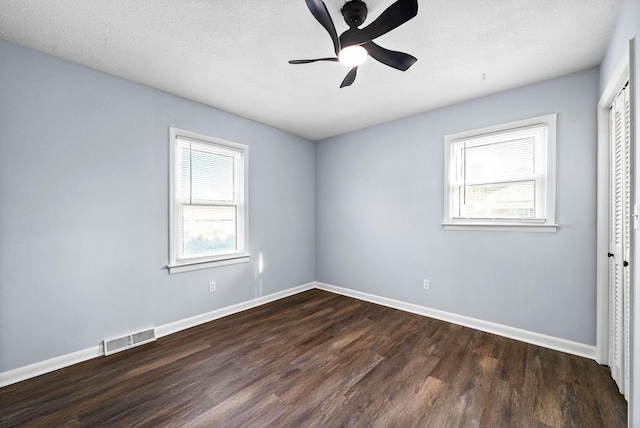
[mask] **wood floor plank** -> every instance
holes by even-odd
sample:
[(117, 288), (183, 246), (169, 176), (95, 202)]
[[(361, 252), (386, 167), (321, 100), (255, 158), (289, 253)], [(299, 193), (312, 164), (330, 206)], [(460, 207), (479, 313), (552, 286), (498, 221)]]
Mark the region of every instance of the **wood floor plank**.
[(477, 355), (472, 352), (466, 354), (459, 362), (457, 369), (450, 372), (450, 376), (436, 376), (447, 385), (446, 393), (441, 395), (434, 405), (433, 411), (427, 421), (427, 426), (479, 426), (486, 406), (488, 402), (489, 390), (499, 362), (491, 357)]
[(523, 422), (519, 416), (518, 411), (521, 405), (521, 390), (513, 386), (513, 384), (496, 376), (493, 380), (487, 398), (488, 403), (480, 421), (480, 426), (495, 427), (501, 426), (510, 427), (518, 427), (523, 426)]
[(605, 367), (589, 360), (429, 318), (318, 290), (311, 290), (173, 334), (146, 345), (106, 357), (99, 358), (0, 389), (0, 427), (105, 426), (191, 427), (195, 426), (252, 427), (458, 427), (625, 427), (627, 406)]
[[(543, 423), (549, 426), (556, 427), (562, 426), (563, 416), (561, 401), (560, 388), (558, 387), (559, 371), (559, 353), (540, 347), (532, 347), (529, 352), (526, 377), (526, 382), (530, 382), (535, 388), (527, 388), (529, 401), (528, 402), (534, 410), (534, 416), (536, 421)], [(531, 393), (535, 390), (535, 395)]]

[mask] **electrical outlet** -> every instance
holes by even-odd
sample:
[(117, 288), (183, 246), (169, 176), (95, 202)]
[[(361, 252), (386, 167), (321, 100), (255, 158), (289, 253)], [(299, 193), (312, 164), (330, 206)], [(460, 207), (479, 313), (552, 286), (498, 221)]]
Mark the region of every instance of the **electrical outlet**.
[(430, 290), (430, 280), (426, 279), (424, 279), (423, 286), (424, 289), (426, 290)]
[(216, 290), (216, 283), (215, 281), (211, 281), (210, 283), (209, 281), (209, 292), (215, 292)]

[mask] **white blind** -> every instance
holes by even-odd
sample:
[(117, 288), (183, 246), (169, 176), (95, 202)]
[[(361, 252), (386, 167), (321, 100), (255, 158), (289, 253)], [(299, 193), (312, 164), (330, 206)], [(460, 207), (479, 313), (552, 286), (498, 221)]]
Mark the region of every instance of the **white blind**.
[(214, 153), (192, 144), (191, 157), (191, 183), (192, 201), (224, 201), (231, 202), (235, 200), (234, 191), (234, 161), (233, 157)]
[(532, 176), (535, 171), (535, 141), (533, 137), (529, 137), (513, 140), (501, 141), (478, 145), (461, 145), (461, 155), (464, 162), (462, 170), (465, 175), (459, 179), (465, 180), (469, 183), (492, 181)]

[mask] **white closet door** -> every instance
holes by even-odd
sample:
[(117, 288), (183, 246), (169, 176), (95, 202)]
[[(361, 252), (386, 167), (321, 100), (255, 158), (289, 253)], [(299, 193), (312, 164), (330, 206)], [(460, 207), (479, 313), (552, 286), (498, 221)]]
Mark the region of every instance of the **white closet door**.
[(631, 259), (631, 172), (629, 95), (628, 86), (618, 95), (611, 108), (610, 121), (611, 150), (610, 163), (610, 221), (609, 234), (610, 238), (609, 251), (609, 361), (612, 375), (622, 393), (627, 396), (629, 388), (629, 369), (630, 291), (631, 267), (628, 263)]

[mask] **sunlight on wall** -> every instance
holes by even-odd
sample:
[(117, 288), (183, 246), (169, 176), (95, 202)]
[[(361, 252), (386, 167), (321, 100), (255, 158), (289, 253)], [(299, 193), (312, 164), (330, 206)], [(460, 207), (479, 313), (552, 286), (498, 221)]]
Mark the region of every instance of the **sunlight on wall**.
[(255, 289), (254, 298), (258, 298), (262, 296), (263, 296), (262, 281), (262, 275), (264, 267), (263, 256), (262, 252), (259, 254), (258, 263), (258, 267), (257, 271), (254, 276), (254, 278), (258, 280), (258, 283)]

